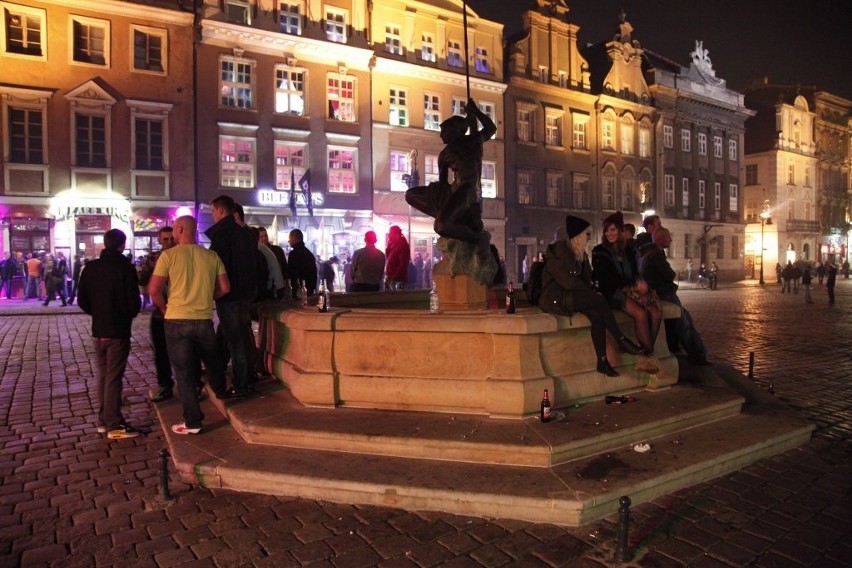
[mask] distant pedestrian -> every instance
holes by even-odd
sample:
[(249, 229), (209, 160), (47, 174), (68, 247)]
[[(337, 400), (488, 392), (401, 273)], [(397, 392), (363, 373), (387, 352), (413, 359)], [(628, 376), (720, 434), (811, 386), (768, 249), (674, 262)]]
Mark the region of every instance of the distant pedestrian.
[(782, 293), (792, 293), (792, 287), (794, 279), (794, 268), (792, 262), (788, 261), (787, 265), (786, 265), (781, 272), (782, 284)]
[(385, 252), (386, 256), (386, 290), (400, 290), (405, 289), (408, 281), (408, 267), (410, 260), (410, 247), (399, 226), (394, 225), (390, 227), (387, 239), (387, 244)]
[[(160, 402), (172, 398), (174, 385), (165, 332), (165, 324), (164, 315), (154, 302), (150, 320), (150, 334), (154, 355), (154, 359), (158, 386), (156, 390), (150, 394), (151, 402)], [(162, 250), (153, 252), (147, 256), (140, 269), (140, 286), (146, 289), (146, 295), (151, 296), (148, 287), (159, 257), (162, 252), (175, 246), (173, 228), (169, 226), (163, 226), (158, 231), (157, 238)]]
[(805, 265), (802, 271), (801, 283), (804, 297), (804, 303), (809, 304), (813, 303), (811, 295), (811, 281), (812, 283), (811, 266)]
[(827, 266), (827, 274), (826, 285), (828, 293), (829, 304), (831, 305), (835, 304), (835, 293), (834, 293), (836, 281), (837, 273), (838, 271), (836, 265), (828, 261)]
[(375, 232), (371, 230), (366, 232), (364, 237), (365, 247), (355, 251), (352, 257), (351, 270), (353, 283), (351, 288), (352, 292), (379, 291), (381, 284), (385, 266), (385, 254), (376, 247), (377, 237)]
[(321, 263), (320, 270), (319, 279), (325, 283), (326, 288), (330, 293), (335, 291), (336, 271), (335, 266), (339, 264), (339, 259), (336, 255)]
[(841, 270), (844, 277), (844, 279), (848, 279), (850, 274), (850, 265), (848, 261), (844, 260)]
[(692, 282), (692, 279), (694, 267), (692, 258), (688, 258), (686, 262), (686, 281), (688, 282)]
[(290, 274), (290, 282), (294, 298), (304, 280), (308, 295), (313, 295), (317, 289), (318, 275), (316, 259), (312, 252), (307, 248), (304, 242), (304, 235), (302, 231), (298, 229), (290, 230), (288, 239), (291, 249), (288, 259), (288, 267)]
[(41, 260), (31, 253), (26, 256), (28, 257), (25, 263), (26, 277), (26, 281), (25, 300), (40, 298), (41, 279), (43, 266)]
[(45, 300), (43, 305), (48, 306), (50, 302), (58, 295), (63, 307), (67, 305), (65, 291), (65, 280), (67, 269), (67, 265), (61, 264), (54, 258), (50, 255), (47, 255), (44, 270), (44, 277), (46, 292)]
[(824, 279), (826, 275), (826, 267), (824, 262), (818, 262), (816, 270), (818, 279), (818, 282), (821, 286), (824, 282)]
[(17, 262), (12, 258), (10, 252), (6, 251), (4, 254), (4, 259), (0, 263), (0, 293), (5, 293), (7, 299), (11, 299), (12, 295), (12, 282), (18, 270)]
[(141, 308), (137, 274), (134, 266), (122, 253), (126, 243), (126, 235), (118, 229), (110, 229), (104, 234), (103, 241), (104, 247), (99, 258), (89, 263), (81, 274), (78, 291), (78, 305), (88, 314), (92, 316), (92, 332), (97, 371), (98, 431), (107, 433), (109, 439), (133, 438), (139, 435), (138, 431), (127, 425), (121, 412), (122, 382), (130, 350), (131, 324)]

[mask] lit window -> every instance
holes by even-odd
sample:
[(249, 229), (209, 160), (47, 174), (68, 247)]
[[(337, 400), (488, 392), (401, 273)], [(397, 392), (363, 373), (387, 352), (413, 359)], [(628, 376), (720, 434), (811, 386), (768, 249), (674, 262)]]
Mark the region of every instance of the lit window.
[(434, 41), (433, 35), (424, 33), (421, 37), (421, 50), (420, 54), (423, 61), (430, 62), (435, 62), (436, 60)]
[(452, 41), (448, 41), (448, 45), (447, 62), (449, 66), (459, 68), (463, 67), (463, 61), (461, 48), (459, 42), (450, 40)]
[(398, 55), (402, 55), (402, 49), (399, 26), (388, 24), (385, 29), (385, 51), (391, 54)]
[(228, 17), (228, 21), (232, 23), (242, 24), (251, 25), (251, 12), (249, 2), (245, 0), (226, 0), (226, 12)]
[(568, 84), (568, 78), (567, 74), (563, 71), (558, 71), (558, 83), (561, 88), (567, 88)]
[(589, 116), (584, 114), (573, 114), (572, 143), (573, 148), (580, 149), (587, 149), (587, 125), (589, 120)]
[[(488, 102), (480, 101), (478, 104), (480, 111), (488, 117), (492, 122), (497, 123), (495, 109), (495, 104)], [(491, 138), (492, 139), (496, 138), (496, 132)]]
[(481, 184), (481, 198), (497, 198), (496, 163), (491, 161), (483, 161), (482, 165)]
[(544, 66), (539, 66), (539, 82), (547, 84), (549, 81), (549, 71), (548, 67)]
[(664, 125), (663, 130), (663, 144), (665, 148), (673, 148), (673, 127), (669, 125)]
[(651, 156), (651, 131), (649, 127), (640, 126), (639, 131), (639, 156), (643, 158), (647, 158)]
[(424, 161), (424, 182), (427, 184), (433, 182), (437, 182), (439, 179), (439, 174), (438, 155), (426, 155)]
[(634, 153), (634, 127), (632, 123), (628, 122), (621, 122), (621, 153), (631, 155)]
[(706, 180), (699, 180), (698, 184), (698, 206), (700, 211), (703, 212), (706, 206)]
[(73, 60), (77, 62), (103, 66), (109, 64), (109, 22), (105, 21), (86, 18), (74, 17), (72, 21), (72, 46)]
[(391, 150), (389, 159), (390, 179), (390, 187), (391, 191), (403, 192), (408, 189), (407, 183), (403, 180), (403, 176), (410, 173), (409, 152)]
[(722, 138), (719, 136), (714, 136), (714, 157), (718, 158), (722, 158)]
[(440, 99), (438, 95), (426, 93), (428, 94), (424, 94), (424, 129), (439, 131), (440, 129), (441, 118), (440, 107)]
[(669, 207), (674, 206), (675, 202), (675, 176), (666, 174), (664, 177), (664, 205)]
[(483, 47), (477, 47), (475, 55), (475, 70), (480, 73), (489, 74), (491, 73), (491, 68), (489, 58), (488, 50)]
[(330, 75), (327, 82), (328, 104), (328, 118), (345, 122), (356, 122), (354, 95), (355, 91), (355, 78), (347, 76)]
[(620, 206), (623, 211), (634, 211), (635, 193), (635, 183), (633, 171), (629, 171), (622, 174), (621, 185)]
[(405, 127), (409, 125), (408, 120), (407, 97), (407, 90), (399, 88), (390, 88), (389, 93), (389, 123), (392, 125)]
[(561, 146), (561, 116), (558, 114), (548, 112), (546, 115), (545, 128), (545, 144), (552, 146)]
[(220, 62), (220, 106), (242, 109), (253, 109), (253, 73), (254, 61), (242, 60), (231, 57), (221, 57)]
[(729, 161), (737, 161), (738, 157), (737, 140), (731, 139), (728, 144), (729, 150)]
[(738, 184), (729, 184), (729, 212), (736, 212), (738, 209)]
[(533, 111), (521, 108), (517, 109), (517, 136), (519, 141), (530, 142), (533, 140), (532, 134), (533, 130)]
[(588, 176), (575, 174), (573, 179), (572, 196), (572, 205), (574, 209), (584, 209), (588, 208), (588, 204), (590, 197), (590, 180)]
[(275, 69), (276, 76), (275, 83), (275, 113), (290, 114), (300, 116), (304, 116), (305, 112), (305, 86), (306, 70), (302, 68), (297, 68), (279, 65)]
[(301, 22), (300, 5), (295, 3), (281, 3), (279, 12), (280, 24), (280, 32), (293, 35), (301, 35)]
[(356, 151), (348, 149), (329, 149), (328, 154), (328, 191), (331, 193), (338, 193), (353, 194), (357, 192), (356, 177), (356, 173), (354, 165)]
[(305, 145), (289, 143), (285, 141), (275, 141), (275, 157), (276, 189), (282, 191), (288, 191), (292, 188), (299, 191), (298, 182), (305, 173), (305, 155), (306, 149)]
[(165, 137), (164, 121), (160, 119), (152, 119), (137, 117), (134, 121), (134, 154), (135, 160), (134, 169), (160, 171), (164, 170), (164, 151)]
[(703, 156), (707, 155), (707, 137), (705, 133), (698, 133), (698, 153)]
[(44, 109), (17, 108), (9, 106), (8, 111), (9, 155), (9, 161), (13, 163), (28, 164), (44, 164), (44, 142), (45, 126), (44, 122), (45, 114)]
[(519, 204), (534, 204), (534, 197), (532, 183), (532, 174), (529, 172), (518, 172), (517, 177), (518, 201)]
[(681, 150), (684, 152), (691, 152), (691, 134), (690, 130), (686, 129), (681, 129)]
[(614, 136), (615, 124), (613, 120), (609, 118), (604, 118), (602, 122), (602, 131), (601, 135), (602, 139), (602, 144), (604, 149), (613, 150), (615, 149), (614, 144)]
[(79, 112), (74, 114), (74, 122), (75, 166), (83, 167), (102, 168), (107, 168), (107, 116)]
[(0, 31), (2, 39), (2, 53), (37, 57), (42, 58), (46, 56), (46, 43), (43, 33), (46, 15), (45, 10), (11, 4), (3, 2), (0, 6), (3, 12), (3, 25)]
[(603, 209), (611, 210), (615, 209), (615, 194), (616, 180), (614, 171), (610, 172), (605, 171), (603, 175), (603, 186), (602, 205)]
[(227, 187), (250, 188), (255, 187), (255, 141), (251, 139), (220, 137), (220, 186)]
[(345, 11), (329, 7), (326, 7), (326, 23), (325, 21), (326, 36), (329, 41), (340, 43), (346, 43), (347, 39), (347, 15)]
[(548, 173), (546, 177), (546, 205), (550, 207), (563, 207), (563, 175), (560, 173)]

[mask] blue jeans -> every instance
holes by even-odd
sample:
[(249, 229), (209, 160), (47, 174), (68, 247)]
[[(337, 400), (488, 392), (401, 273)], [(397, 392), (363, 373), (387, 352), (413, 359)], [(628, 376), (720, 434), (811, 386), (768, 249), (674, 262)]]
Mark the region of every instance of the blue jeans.
[(166, 319), (164, 324), (169, 358), (172, 365), (183, 410), (184, 421), (188, 428), (200, 428), (204, 417), (198, 401), (197, 386), (200, 380), (200, 362), (204, 363), (210, 385), (215, 394), (220, 395), (225, 392), (225, 382), (224, 367), (216, 342), (212, 320), (188, 320)]
[(254, 338), (251, 326), (250, 312), (251, 304), (249, 300), (239, 301), (217, 302), (216, 306), (221, 329), (224, 335), (230, 355), (233, 375), (233, 387), (235, 391), (242, 394), (246, 393), (253, 373)]
[(98, 418), (99, 424), (105, 426), (108, 431), (118, 429), (124, 421), (120, 409), (121, 405), (122, 381), (130, 350), (130, 338), (94, 338), (93, 342), (96, 359), (96, 370), (98, 386), (97, 398), (99, 411)]
[(40, 292), (39, 288), (40, 284), (40, 277), (36, 276), (31, 276), (27, 275), (25, 299), (39, 298)]

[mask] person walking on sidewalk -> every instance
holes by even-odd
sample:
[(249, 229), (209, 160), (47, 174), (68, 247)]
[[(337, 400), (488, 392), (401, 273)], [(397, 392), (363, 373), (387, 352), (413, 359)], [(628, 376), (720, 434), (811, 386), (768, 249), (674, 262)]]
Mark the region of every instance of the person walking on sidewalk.
[(109, 439), (135, 438), (140, 433), (126, 424), (121, 412), (122, 382), (130, 351), (131, 323), (141, 309), (137, 272), (129, 260), (122, 254), (126, 241), (126, 235), (118, 229), (110, 229), (104, 234), (103, 241), (104, 247), (99, 258), (89, 263), (81, 275), (78, 291), (78, 304), (83, 311), (92, 317), (92, 333), (96, 358), (98, 415), (98, 432), (107, 432)]
[(4, 254), (4, 259), (0, 263), (0, 293), (5, 293), (7, 299), (11, 299), (12, 295), (12, 282), (18, 270), (17, 262), (12, 258), (10, 252), (6, 251)]
[[(171, 364), (169, 359), (165, 331), (164, 314), (154, 305), (150, 320), (150, 336), (153, 348), (158, 387), (151, 395), (151, 402), (160, 402), (172, 398), (174, 385)], [(175, 245), (172, 226), (165, 226), (158, 229), (157, 238), (162, 250), (153, 252), (147, 256), (141, 267), (139, 274), (141, 287), (147, 288), (149, 284), (159, 257), (162, 252), (171, 248)], [(146, 290), (148, 295), (150, 296), (150, 290)]]
[(834, 305), (835, 301), (835, 288), (837, 273), (838, 272), (837, 267), (834, 263), (828, 261), (827, 266), (827, 271), (826, 286), (828, 294), (829, 305)]
[(804, 303), (809, 304), (813, 303), (811, 295), (811, 283), (812, 281), (811, 268), (809, 265), (805, 265), (802, 271), (801, 283), (803, 291)]
[[(215, 251), (206, 249), (196, 243), (196, 220), (190, 216), (181, 216), (175, 222), (173, 232), (177, 245), (162, 252), (157, 262), (148, 288), (155, 305), (164, 315), (169, 358), (173, 367), (183, 411), (184, 422), (172, 425), (171, 430), (178, 435), (200, 434), (204, 417), (199, 404), (197, 386), (200, 379), (200, 362), (204, 363), (209, 383), (217, 398), (227, 398), (224, 364), (219, 350), (213, 325), (213, 302), (230, 291), (230, 285), (224, 264)], [(164, 292), (168, 285), (168, 299)]]

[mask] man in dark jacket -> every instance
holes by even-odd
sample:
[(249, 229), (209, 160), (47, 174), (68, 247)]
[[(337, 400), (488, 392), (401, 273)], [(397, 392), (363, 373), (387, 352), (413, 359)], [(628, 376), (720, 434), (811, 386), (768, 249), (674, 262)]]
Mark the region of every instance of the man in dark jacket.
[(236, 205), (233, 199), (225, 194), (212, 201), (211, 206), (214, 223), (205, 233), (211, 242), (210, 249), (217, 253), (224, 264), (230, 285), (230, 292), (216, 300), (217, 313), (231, 358), (233, 377), (233, 385), (228, 394), (233, 397), (241, 397), (247, 395), (252, 375), (252, 355), (254, 348), (254, 339), (251, 327), (250, 313), (257, 287), (257, 242), (247, 227), (240, 227), (234, 217)]
[(677, 320), (665, 320), (669, 350), (678, 353), (680, 344), (684, 347), (691, 363), (698, 365), (709, 365), (706, 355), (706, 349), (689, 313), (683, 306), (677, 294), (678, 287), (675, 282), (676, 274), (667, 260), (664, 249), (668, 248), (671, 244), (670, 232), (665, 227), (659, 227), (653, 233), (653, 243), (644, 247), (639, 262), (639, 270), (640, 274), (657, 294), (660, 299), (677, 304), (681, 309), (681, 317)]
[(98, 432), (107, 432), (109, 439), (134, 438), (140, 433), (127, 425), (121, 413), (122, 380), (130, 351), (131, 323), (141, 309), (137, 272), (128, 259), (122, 254), (126, 241), (125, 233), (117, 229), (111, 229), (104, 234), (104, 249), (97, 260), (88, 263), (80, 278), (78, 293), (78, 305), (88, 314), (92, 316), (92, 334), (94, 341), (98, 387), (97, 397), (99, 406)]
[(305, 282), (308, 294), (312, 294), (315, 292), (318, 278), (316, 260), (314, 256), (307, 248), (304, 242), (304, 237), (302, 231), (298, 229), (294, 229), (289, 234), (289, 243), (291, 247), (291, 251), (288, 260), (288, 267), (294, 300), (303, 280)]

